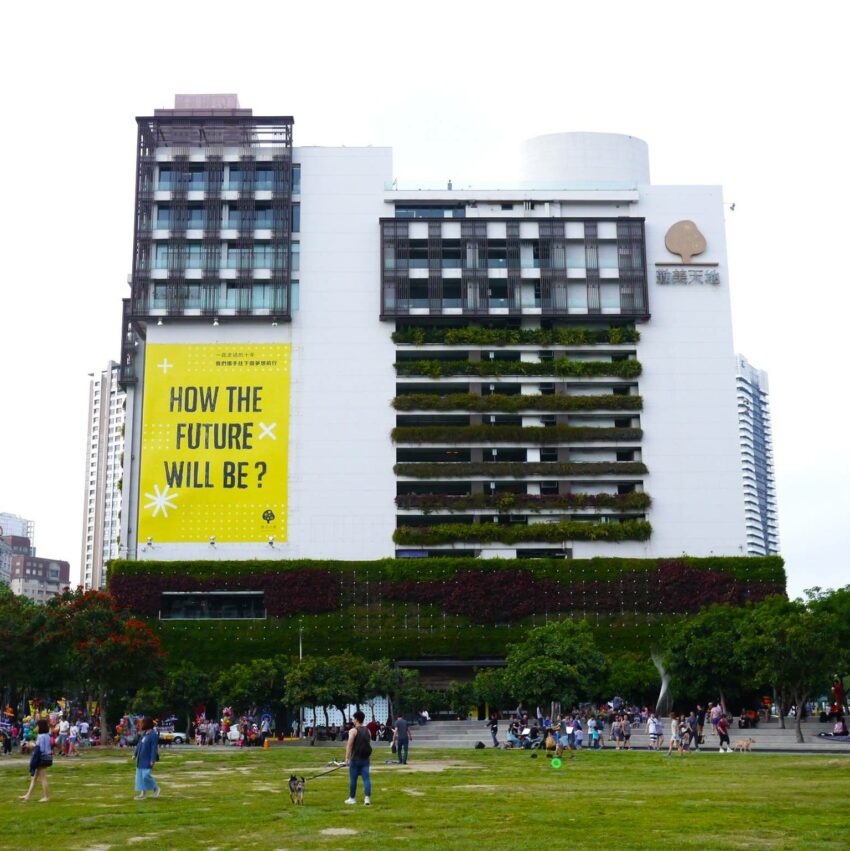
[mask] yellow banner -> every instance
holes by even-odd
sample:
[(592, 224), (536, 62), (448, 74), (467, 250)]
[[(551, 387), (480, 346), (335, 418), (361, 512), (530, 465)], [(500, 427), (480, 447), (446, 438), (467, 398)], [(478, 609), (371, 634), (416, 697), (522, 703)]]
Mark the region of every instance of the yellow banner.
[(217, 541), (243, 543), (287, 540), (287, 478), (291, 348), (289, 344), (150, 344), (146, 356), (138, 532), (139, 544), (147, 541), (184, 543)]

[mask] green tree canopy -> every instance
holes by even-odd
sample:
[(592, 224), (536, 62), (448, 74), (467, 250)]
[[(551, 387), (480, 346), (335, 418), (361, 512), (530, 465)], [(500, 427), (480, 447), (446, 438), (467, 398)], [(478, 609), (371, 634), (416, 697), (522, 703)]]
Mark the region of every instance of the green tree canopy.
[(582, 701), (598, 696), (606, 665), (605, 657), (595, 647), (591, 631), (586, 623), (565, 620), (532, 629), (523, 643), (509, 645), (504, 672), (504, 682), (508, 693), (515, 698), (534, 705), (541, 705), (553, 700), (565, 707), (572, 707)]
[[(254, 659), (245, 663), (237, 663), (219, 674), (214, 683), (213, 690), (223, 705), (232, 705), (242, 712), (252, 706), (261, 707), (279, 708), (284, 694), (285, 682), (286, 660), (281, 656), (263, 659)], [(192, 682), (187, 679), (177, 685), (190, 690), (196, 686), (200, 692), (202, 683)], [(192, 696), (186, 693), (184, 697)]]
[(106, 699), (134, 694), (138, 688), (158, 682), (164, 657), (158, 639), (147, 624), (118, 608), (110, 594), (98, 591), (77, 589), (52, 598), (44, 606), (44, 624), (40, 631), (36, 650), (40, 659), (50, 660), (50, 671), (57, 677), (54, 687), (60, 683), (65, 687), (97, 698), (100, 709), (103, 734), (107, 735)]
[(791, 601), (777, 595), (754, 606), (748, 611), (749, 616), (743, 627), (737, 655), (756, 683), (773, 686), (780, 695), (789, 695), (797, 707), (795, 723), (798, 743), (804, 741), (800, 722), (805, 704), (812, 695), (828, 691), (840, 653), (835, 616), (821, 610), (814, 610), (801, 600)]
[(664, 656), (665, 666), (671, 676), (671, 689), (677, 698), (687, 697), (693, 700), (708, 700), (717, 695), (723, 703), (730, 699), (736, 699), (751, 688), (752, 683), (735, 652), (743, 627), (750, 616), (749, 609), (715, 604), (690, 617), (670, 624), (664, 634)]

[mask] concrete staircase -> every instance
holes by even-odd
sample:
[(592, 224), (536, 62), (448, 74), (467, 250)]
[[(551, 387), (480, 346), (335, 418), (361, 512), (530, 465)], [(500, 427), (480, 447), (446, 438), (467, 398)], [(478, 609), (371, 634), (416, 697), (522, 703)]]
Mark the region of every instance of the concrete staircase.
[[(850, 743), (835, 743), (818, 737), (818, 733), (831, 731), (832, 725), (813, 721), (805, 721), (802, 726), (805, 740), (802, 744), (797, 743), (793, 722), (790, 718), (784, 731), (776, 720), (763, 724), (754, 730), (740, 730), (734, 725), (730, 730), (730, 737), (733, 747), (737, 740), (752, 737), (755, 741), (753, 751), (790, 751), (850, 754)], [(478, 740), (492, 748), (492, 739), (486, 721), (433, 721), (424, 726), (411, 726), (413, 737), (411, 751), (420, 748), (473, 748)], [(645, 725), (633, 730), (631, 741), (633, 749), (644, 750), (648, 748), (649, 740)], [(704, 751), (718, 751), (718, 738), (706, 728)], [(498, 738), (501, 744), (505, 739), (508, 722), (503, 720), (499, 725)], [(614, 747), (609, 739), (610, 729), (607, 725), (603, 733), (606, 748)], [(668, 745), (669, 725), (668, 720), (664, 726), (665, 731), (664, 750)]]

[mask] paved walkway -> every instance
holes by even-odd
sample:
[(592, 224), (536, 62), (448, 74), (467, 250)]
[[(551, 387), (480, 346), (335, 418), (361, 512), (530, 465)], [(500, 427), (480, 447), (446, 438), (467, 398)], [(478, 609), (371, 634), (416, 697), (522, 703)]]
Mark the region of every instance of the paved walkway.
[[(805, 742), (797, 743), (793, 722), (790, 718), (784, 731), (776, 720), (766, 723), (753, 730), (743, 730), (733, 726), (730, 730), (730, 738), (733, 746), (738, 740), (750, 737), (756, 740), (752, 750), (759, 751), (808, 752), (850, 754), (850, 743), (840, 743), (821, 738), (816, 734), (830, 731), (832, 726), (815, 721), (805, 721), (802, 726)], [(479, 741), (492, 748), (492, 739), (487, 725), (482, 721), (433, 721), (426, 725), (412, 727), (414, 739), (412, 747), (471, 748)], [(631, 742), (634, 749), (645, 750), (650, 745), (645, 725), (633, 731)], [(703, 750), (718, 751), (718, 738), (707, 728)], [(508, 722), (500, 721), (498, 740), (504, 743)], [(610, 731), (607, 726), (603, 733), (606, 747), (612, 747), (608, 737)], [(669, 719), (664, 726), (665, 732), (664, 747), (666, 750), (669, 724)]]

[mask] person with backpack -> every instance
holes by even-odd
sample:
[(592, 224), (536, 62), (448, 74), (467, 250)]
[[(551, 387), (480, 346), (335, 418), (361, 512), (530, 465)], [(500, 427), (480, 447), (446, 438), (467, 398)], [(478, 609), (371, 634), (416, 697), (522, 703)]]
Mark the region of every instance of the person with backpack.
[(368, 730), (364, 725), (365, 716), (363, 712), (359, 710), (353, 713), (354, 725), (349, 732), (345, 760), (349, 768), (349, 797), (344, 803), (350, 805), (356, 804), (357, 779), (362, 775), (365, 798), (364, 796), (364, 805), (371, 806), (370, 758), (372, 753), (371, 736)]
[(47, 774), (47, 769), (52, 766), (53, 760), (51, 739), (49, 733), (49, 722), (45, 719), (39, 719), (37, 723), (38, 734), (30, 762), (31, 783), (26, 794), (20, 797), (20, 801), (28, 801), (33, 791), (37, 781), (41, 782), (43, 796), (38, 802), (49, 802), (49, 792)]

